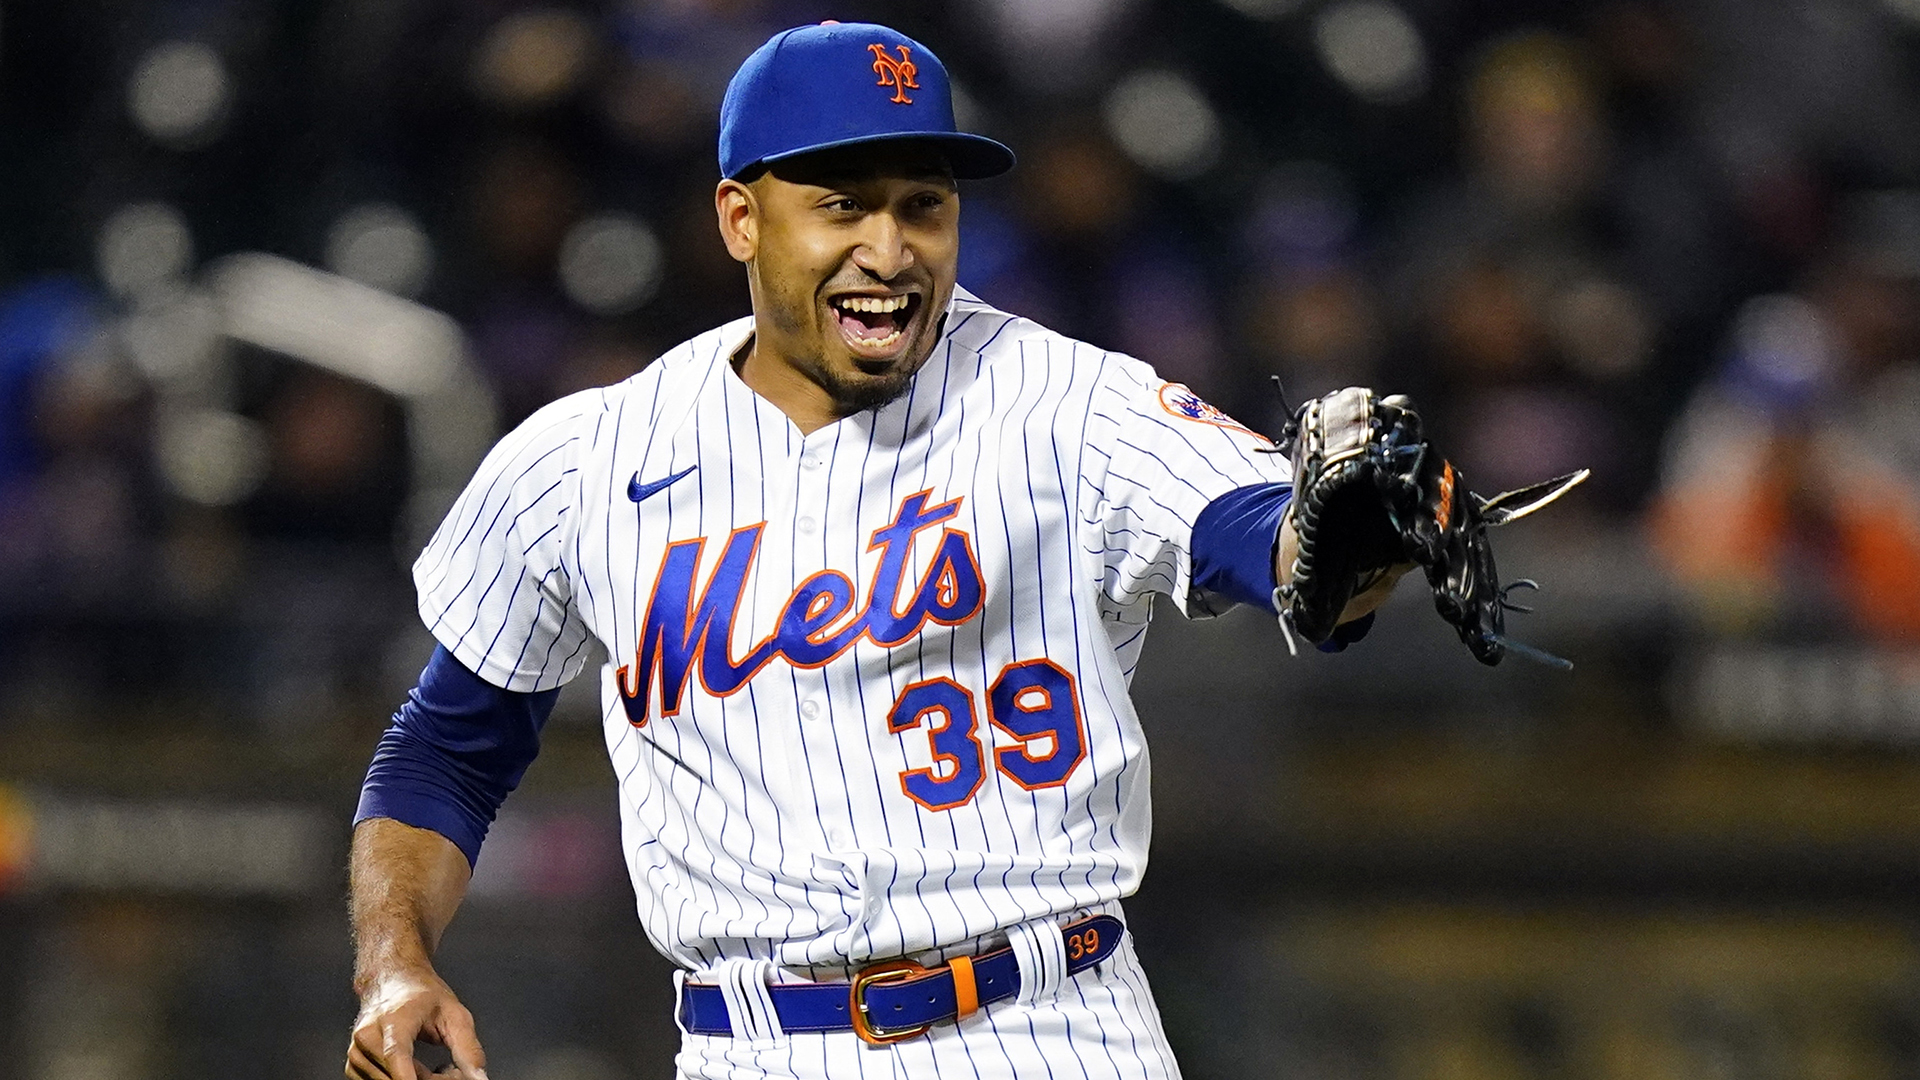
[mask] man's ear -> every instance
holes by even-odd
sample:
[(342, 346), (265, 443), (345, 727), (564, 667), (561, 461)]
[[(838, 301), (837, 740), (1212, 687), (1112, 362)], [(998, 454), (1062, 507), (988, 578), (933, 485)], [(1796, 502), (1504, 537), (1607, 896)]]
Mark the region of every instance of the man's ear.
[(750, 187), (736, 180), (724, 178), (716, 189), (715, 202), (720, 234), (729, 253), (735, 260), (745, 263), (753, 259), (757, 251), (758, 237), (757, 203)]

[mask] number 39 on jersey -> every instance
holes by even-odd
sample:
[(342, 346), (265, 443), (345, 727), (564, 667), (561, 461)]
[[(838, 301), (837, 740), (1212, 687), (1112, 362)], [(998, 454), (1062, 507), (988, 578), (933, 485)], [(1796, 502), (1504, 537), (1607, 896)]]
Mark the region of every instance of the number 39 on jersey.
[[(615, 677), (630, 724), (645, 727), (657, 692), (661, 717), (678, 714), (689, 678), (696, 674), (707, 693), (723, 698), (737, 691), (776, 658), (802, 668), (821, 667), (843, 654), (862, 638), (885, 647), (903, 644), (930, 623), (958, 625), (980, 612), (985, 585), (967, 532), (943, 526), (926, 570), (909, 592), (902, 588), (916, 538), (958, 516), (962, 497), (928, 507), (929, 490), (902, 499), (891, 522), (872, 532), (868, 549), (881, 553), (862, 605), (849, 574), (826, 569), (802, 581), (783, 606), (774, 630), (736, 660), (730, 638), (765, 523), (735, 529), (695, 598), (695, 584), (706, 537), (669, 544), (652, 591), (633, 664), (619, 666)], [(1028, 791), (1062, 785), (1086, 756), (1085, 727), (1072, 675), (1044, 658), (1008, 663), (986, 690), (986, 720), (1008, 738), (991, 752), (991, 770)], [(974, 691), (945, 676), (908, 684), (886, 715), (891, 733), (924, 732), (931, 755), (928, 766), (903, 769), (899, 781), (906, 796), (929, 810), (948, 810), (971, 801), (989, 774), (988, 751), (981, 738), (980, 708)]]

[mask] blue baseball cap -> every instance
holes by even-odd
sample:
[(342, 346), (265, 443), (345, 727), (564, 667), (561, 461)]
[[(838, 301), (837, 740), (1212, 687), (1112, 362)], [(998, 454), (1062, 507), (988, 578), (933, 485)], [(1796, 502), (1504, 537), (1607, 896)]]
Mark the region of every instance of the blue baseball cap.
[(936, 144), (947, 156), (956, 179), (977, 179), (1003, 174), (1015, 164), (1012, 150), (993, 139), (957, 131), (947, 71), (932, 51), (895, 30), (873, 23), (828, 23), (792, 28), (774, 36), (747, 59), (732, 78), (721, 107), (719, 162), (722, 176), (736, 179), (753, 168), (818, 150), (880, 141), (913, 140)]

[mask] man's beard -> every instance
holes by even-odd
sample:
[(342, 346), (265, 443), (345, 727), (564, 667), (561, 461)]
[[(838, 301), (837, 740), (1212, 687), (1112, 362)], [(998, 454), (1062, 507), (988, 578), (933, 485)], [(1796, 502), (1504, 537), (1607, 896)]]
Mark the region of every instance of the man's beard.
[(834, 403), (837, 415), (845, 416), (886, 405), (906, 393), (914, 376), (924, 365), (938, 345), (945, 321), (943, 314), (933, 328), (932, 343), (927, 346), (926, 354), (913, 363), (901, 363), (882, 376), (856, 375), (850, 378), (831, 370), (816, 357), (808, 359), (804, 370), (809, 378), (828, 393)]
[(822, 367), (810, 373), (814, 379), (832, 398), (837, 413), (842, 416), (881, 407), (898, 398), (906, 392), (917, 369), (901, 366), (879, 377), (863, 376), (850, 380)]

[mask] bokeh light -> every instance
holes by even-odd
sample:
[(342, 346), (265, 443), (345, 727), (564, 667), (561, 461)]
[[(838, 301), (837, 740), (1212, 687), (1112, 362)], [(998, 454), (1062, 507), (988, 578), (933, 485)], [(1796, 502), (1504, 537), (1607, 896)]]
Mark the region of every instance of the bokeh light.
[(475, 56), (473, 71), (474, 83), (483, 96), (509, 107), (535, 107), (551, 102), (576, 89), (592, 62), (597, 43), (593, 24), (578, 12), (559, 9), (534, 9), (511, 14), (494, 27)]
[(1416, 27), (1400, 8), (1384, 0), (1345, 0), (1325, 8), (1315, 17), (1313, 29), (1316, 50), (1327, 70), (1357, 95), (1375, 103), (1401, 103), (1417, 97), (1427, 88), (1428, 66), (1424, 47)]
[(1187, 78), (1169, 71), (1155, 70), (1136, 72), (1115, 85), (1104, 102), (1104, 118), (1113, 140), (1143, 168), (1168, 179), (1179, 180), (1194, 178), (1211, 168), (1219, 158), (1221, 136), (1218, 115), (1202, 93)]
[(609, 213), (586, 218), (570, 230), (561, 247), (559, 269), (560, 280), (568, 297), (585, 309), (603, 315), (617, 315), (636, 309), (652, 297), (659, 284), (663, 267), (662, 246), (651, 228), (636, 217), (621, 213)]
[(268, 463), (268, 438), (257, 422), (230, 412), (212, 409), (183, 409), (164, 413), (155, 427), (155, 458), (162, 477), (173, 491), (191, 502), (210, 507), (231, 506), (256, 491), (266, 475)]
[(96, 240), (96, 269), (111, 291), (122, 298), (134, 299), (167, 289), (181, 281), (193, 266), (193, 244), (188, 225), (179, 211), (162, 202), (146, 202), (127, 205), (110, 216), (99, 230)]
[(205, 44), (187, 41), (171, 41), (157, 45), (143, 56), (128, 83), (128, 107), (135, 124), (152, 138), (166, 144), (183, 147), (201, 144), (216, 133), (228, 107), (230, 88), (226, 68), (217, 52)]
[(325, 258), (329, 268), (341, 275), (379, 289), (407, 297), (415, 296), (426, 286), (434, 261), (431, 242), (414, 217), (394, 204), (372, 203), (350, 208), (335, 221), (327, 236)]
[(205, 375), (206, 361), (217, 349), (223, 330), (223, 316), (211, 298), (200, 290), (187, 289), (167, 294), (158, 302), (145, 304), (122, 321), (120, 337), (127, 354), (144, 375), (162, 390), (190, 389)]

